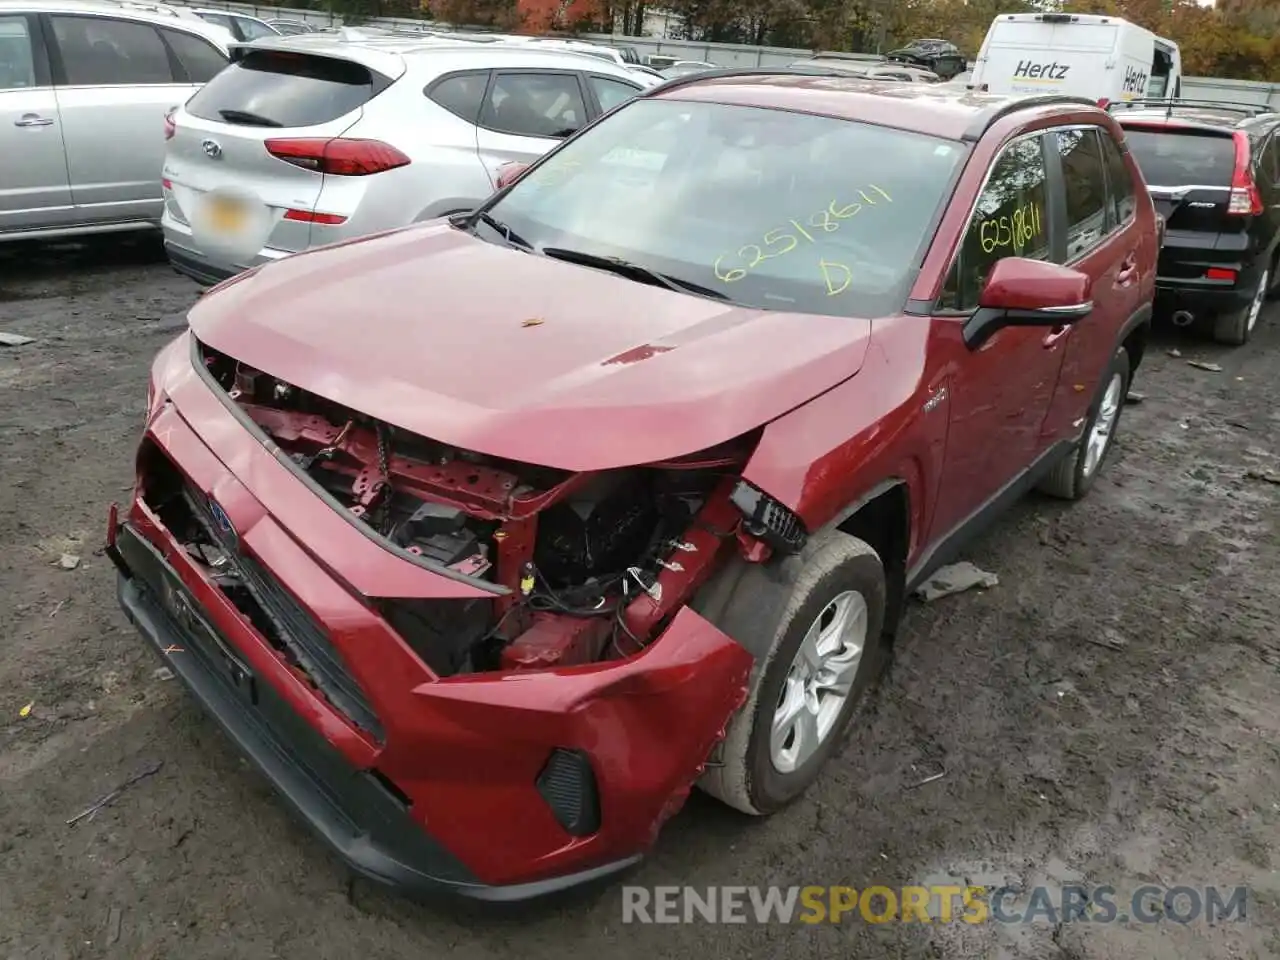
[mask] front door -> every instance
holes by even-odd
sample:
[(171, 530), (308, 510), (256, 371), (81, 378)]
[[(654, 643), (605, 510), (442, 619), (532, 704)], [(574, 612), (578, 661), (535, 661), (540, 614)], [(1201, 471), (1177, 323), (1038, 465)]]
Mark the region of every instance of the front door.
[(1053, 260), (1045, 137), (1038, 134), (1012, 140), (995, 159), (943, 291), (942, 314), (933, 320), (938, 334), (937, 347), (949, 356), (946, 384), (950, 414), (943, 472), (931, 528), (931, 539), (946, 536), (973, 516), (1024, 471), (1042, 451), (1041, 428), (1052, 401), (1070, 328), (1006, 327), (973, 351), (964, 346), (960, 333), (968, 317), (978, 307), (984, 281), (995, 261), (1012, 256), (1041, 260)]

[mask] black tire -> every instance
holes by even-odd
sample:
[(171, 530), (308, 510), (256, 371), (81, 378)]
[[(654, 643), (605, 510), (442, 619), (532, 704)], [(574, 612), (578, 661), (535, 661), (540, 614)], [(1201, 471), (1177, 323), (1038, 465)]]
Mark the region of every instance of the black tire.
[[(1067, 500), (1078, 500), (1085, 496), (1091, 488), (1112, 449), (1128, 392), (1131, 376), (1130, 361), (1126, 350), (1122, 346), (1116, 351), (1101, 380), (1079, 443), (1061, 459), (1039, 484), (1038, 489), (1047, 495)], [(1088, 441), (1098, 421), (1104, 400), (1117, 375), (1119, 379), (1119, 402), (1105, 446), (1091, 472), (1087, 468)]]
[[(1248, 342), (1260, 318), (1260, 304), (1258, 302), (1259, 314), (1255, 316), (1255, 300), (1244, 308), (1215, 318), (1212, 336), (1214, 341), (1225, 345), (1242, 346)], [(1269, 267), (1259, 279), (1255, 297), (1264, 303), (1271, 288), (1271, 275)]]
[[(887, 646), (883, 635), (886, 589), (884, 568), (878, 555), (867, 543), (836, 530), (816, 535), (799, 558), (791, 558), (778, 566), (734, 562), (706, 590), (712, 594), (719, 592), (719, 610), (708, 613), (721, 629), (737, 640), (755, 657), (746, 702), (730, 721), (725, 735), (698, 786), (731, 807), (751, 815), (770, 815), (798, 799), (815, 780), (828, 759), (838, 750), (861, 703), (887, 662)], [(855, 590), (866, 603), (866, 639), (851, 689), (835, 721), (815, 752), (792, 771), (779, 772), (771, 757), (771, 726), (787, 676), (807, 631), (839, 596)]]
[(1280, 299), (1280, 247), (1278, 247), (1272, 258), (1271, 265), (1271, 280), (1270, 289), (1265, 297), (1269, 301), (1274, 301)]

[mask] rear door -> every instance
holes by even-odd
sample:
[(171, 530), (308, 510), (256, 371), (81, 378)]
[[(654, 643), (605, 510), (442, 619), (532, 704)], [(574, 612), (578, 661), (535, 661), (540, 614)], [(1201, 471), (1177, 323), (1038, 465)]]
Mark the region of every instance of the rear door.
[(160, 170), (163, 164), (165, 112), (186, 99), (195, 88), (171, 54), (157, 27), (149, 22), (105, 16), (52, 14), (44, 17), (65, 148), (70, 186), (78, 220), (91, 223), (160, 218), (162, 199)]
[(1126, 321), (1138, 311), (1153, 289), (1154, 251), (1137, 218), (1136, 186), (1109, 131), (1092, 125), (1057, 128), (1050, 136), (1062, 186), (1061, 210), (1066, 236), (1062, 263), (1090, 277), (1093, 313), (1066, 329), (1062, 337), (1063, 363), (1053, 405), (1041, 432), (1046, 444), (1077, 434)]
[(306, 216), (286, 218), (288, 211), (315, 212), (324, 183), (323, 172), (280, 158), (280, 153), (295, 152), (299, 142), (322, 142), (339, 137), (361, 118), (364, 105), (388, 86), (394, 79), (353, 61), (327, 56), (251, 49), (202, 88), (174, 117), (175, 130), (164, 161), (164, 176), (170, 181), (173, 213), (195, 228), (214, 230), (225, 216), (252, 222), (227, 225), (229, 233), (245, 229), (261, 234), (261, 245), (293, 253), (309, 247), (310, 223)]
[(1232, 282), (1212, 279), (1207, 272), (1214, 268), (1241, 270), (1249, 249), (1248, 227), (1251, 217), (1227, 214), (1237, 153), (1232, 129), (1159, 120), (1124, 123), (1129, 150), (1141, 169), (1158, 214), (1166, 220), (1166, 235), (1158, 270), (1161, 279), (1177, 281), (1184, 285), (1211, 287)]
[(583, 76), (575, 71), (526, 69), (494, 70), (480, 114), (477, 142), (480, 156), (492, 183), (496, 185), (497, 170), (510, 161), (529, 163), (545, 154), (564, 138), (581, 128), (588, 120), (588, 99)]
[(0, 170), (0, 233), (63, 225), (74, 219), (58, 108), (37, 16), (15, 12), (0, 15)]

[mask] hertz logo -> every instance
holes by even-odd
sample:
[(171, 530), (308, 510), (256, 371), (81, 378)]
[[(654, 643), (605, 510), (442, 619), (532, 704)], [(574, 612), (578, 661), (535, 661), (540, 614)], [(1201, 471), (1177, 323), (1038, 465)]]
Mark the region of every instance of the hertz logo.
[(1040, 63), (1030, 60), (1021, 60), (1013, 72), (1014, 79), (1023, 79), (1036, 80), (1044, 82), (1061, 82), (1065, 80), (1070, 69), (1070, 64), (1061, 64), (1055, 61), (1048, 63)]

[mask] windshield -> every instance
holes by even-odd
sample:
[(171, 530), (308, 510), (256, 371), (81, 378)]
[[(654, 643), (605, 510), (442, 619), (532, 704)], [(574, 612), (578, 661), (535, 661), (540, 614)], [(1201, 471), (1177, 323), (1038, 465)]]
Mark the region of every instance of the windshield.
[(561, 148), (521, 179), (487, 213), (536, 250), (550, 248), (619, 259), (743, 305), (803, 313), (872, 316), (900, 311), (916, 271), (923, 244), (965, 149), (957, 142), (845, 120), (762, 108), (656, 99), (633, 101)]

